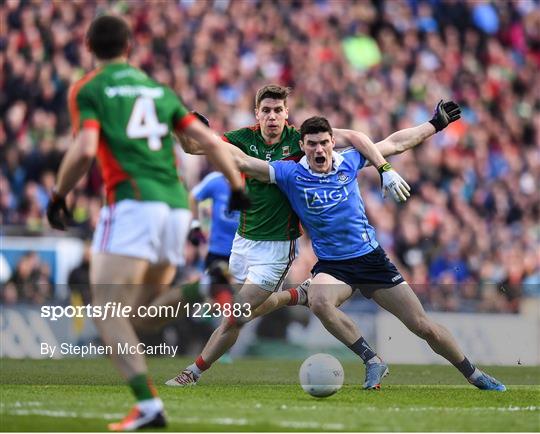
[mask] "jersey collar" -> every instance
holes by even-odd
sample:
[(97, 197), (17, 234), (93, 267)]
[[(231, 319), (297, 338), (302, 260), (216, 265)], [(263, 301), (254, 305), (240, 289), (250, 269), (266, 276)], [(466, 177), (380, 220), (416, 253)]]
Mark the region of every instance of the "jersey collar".
[(274, 144), (271, 145), (267, 144), (262, 134), (261, 125), (258, 123), (251, 127), (251, 128), (257, 135), (259, 139), (264, 145), (265, 149), (269, 150), (277, 147), (283, 145), (283, 143), (288, 134), (288, 129), (289, 125), (286, 123), (281, 135), (279, 141)]
[(321, 177), (331, 175), (336, 173), (340, 165), (343, 163), (344, 159), (342, 155), (334, 151), (332, 153), (332, 170), (328, 173), (321, 173), (313, 172), (309, 166), (306, 156), (304, 155), (299, 162), (310, 174), (314, 176)]

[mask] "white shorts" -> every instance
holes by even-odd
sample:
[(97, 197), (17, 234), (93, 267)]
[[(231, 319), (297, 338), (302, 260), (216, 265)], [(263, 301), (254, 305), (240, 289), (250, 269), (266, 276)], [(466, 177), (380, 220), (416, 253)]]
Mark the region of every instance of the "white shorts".
[(189, 228), (192, 213), (186, 209), (171, 209), (167, 204), (160, 202), (144, 202), (127, 199), (102, 208), (96, 230), (93, 237), (92, 251), (96, 253), (100, 252), (146, 259), (151, 263), (169, 263), (173, 265), (180, 265), (184, 263), (184, 246)]
[(258, 241), (245, 239), (236, 233), (233, 243), (231, 254), (229, 261), (229, 270), (235, 280), (242, 283), (247, 279), (263, 289), (271, 292), (279, 290), (280, 287), (297, 252), (296, 240), (286, 241)]

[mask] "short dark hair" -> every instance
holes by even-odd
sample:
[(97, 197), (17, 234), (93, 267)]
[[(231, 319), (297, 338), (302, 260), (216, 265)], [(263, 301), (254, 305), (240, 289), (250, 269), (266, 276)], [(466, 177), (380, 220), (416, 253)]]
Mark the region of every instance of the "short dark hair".
[(279, 85), (272, 84), (266, 85), (257, 90), (255, 101), (257, 109), (258, 108), (262, 100), (266, 98), (276, 99), (281, 100), (285, 100), (285, 106), (287, 102), (287, 98), (290, 94), (292, 90), (288, 87), (284, 87)]
[(328, 120), (326, 118), (318, 116), (314, 116), (307, 119), (303, 122), (300, 128), (301, 140), (303, 141), (306, 134), (314, 134), (328, 132), (330, 133), (330, 136), (333, 136), (333, 131)]
[(112, 59), (121, 56), (127, 48), (131, 33), (128, 25), (125, 20), (119, 17), (111, 15), (103, 15), (93, 20), (87, 32), (86, 37), (90, 49), (98, 59)]

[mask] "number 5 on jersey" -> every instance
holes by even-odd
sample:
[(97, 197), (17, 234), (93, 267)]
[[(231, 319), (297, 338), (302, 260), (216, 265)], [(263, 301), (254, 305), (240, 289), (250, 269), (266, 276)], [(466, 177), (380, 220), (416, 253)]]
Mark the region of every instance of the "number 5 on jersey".
[(160, 150), (162, 146), (161, 137), (165, 136), (168, 132), (168, 126), (164, 123), (160, 123), (156, 113), (155, 104), (153, 98), (143, 97), (138, 97), (135, 102), (133, 108), (127, 127), (126, 132), (127, 136), (134, 139), (147, 138), (149, 149), (155, 151)]

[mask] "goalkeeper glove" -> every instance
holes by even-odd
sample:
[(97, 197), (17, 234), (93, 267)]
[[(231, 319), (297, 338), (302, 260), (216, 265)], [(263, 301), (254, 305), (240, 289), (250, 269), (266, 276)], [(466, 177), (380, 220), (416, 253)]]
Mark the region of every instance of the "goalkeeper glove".
[(429, 121), (435, 128), (437, 133), (438, 132), (445, 128), (451, 123), (459, 119), (460, 119), (461, 110), (458, 104), (453, 101), (444, 102), (441, 100), (437, 105), (434, 112), (433, 118)]
[(410, 186), (405, 181), (392, 167), (389, 162), (377, 167), (381, 178), (381, 187), (383, 191), (383, 198), (386, 198), (387, 192), (391, 193), (396, 202), (405, 202), (410, 195)]
[(206, 238), (203, 232), (202, 231), (200, 222), (197, 219), (193, 219), (191, 223), (189, 232), (188, 233), (188, 240), (192, 245), (197, 247), (198, 246), (202, 243), (206, 243)]
[(232, 190), (229, 200), (228, 207), (229, 211), (240, 210), (244, 210), (250, 208), (251, 204), (251, 201), (247, 194), (242, 189)]
[(52, 228), (60, 230), (66, 230), (68, 222), (72, 217), (71, 213), (67, 207), (65, 200), (65, 198), (59, 195), (53, 191), (47, 207), (47, 211), (46, 212), (49, 223)]

